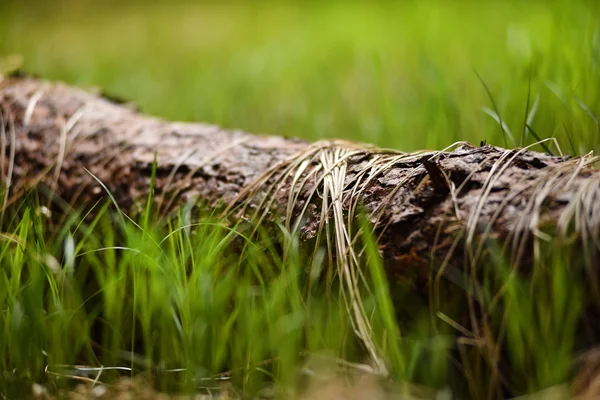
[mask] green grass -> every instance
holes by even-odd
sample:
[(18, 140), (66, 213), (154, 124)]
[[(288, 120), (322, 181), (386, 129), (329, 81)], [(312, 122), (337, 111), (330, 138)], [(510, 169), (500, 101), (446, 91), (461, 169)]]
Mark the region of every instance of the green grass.
[[(144, 112), (174, 119), (203, 121), (254, 132), (298, 136), (311, 140), (339, 137), (402, 150), (441, 149), (460, 139), (512, 147), (533, 143), (539, 138), (556, 137), (564, 153), (579, 154), (600, 149), (600, 10), (594, 1), (483, 2), (313, 3), (270, 2), (259, 5), (179, 2), (171, 6), (159, 2), (100, 5), (72, 0), (35, 6), (14, 1), (0, 4), (0, 54), (23, 54), (25, 70), (78, 85), (95, 86), (139, 104)], [(44, 371), (73, 375), (72, 365), (117, 366), (155, 373), (158, 387), (171, 390), (195, 390), (215, 383), (204, 380), (229, 370), (234, 386), (250, 394), (275, 381), (279, 391), (295, 383), (306, 352), (326, 352), (346, 361), (364, 362), (365, 353), (356, 339), (336, 283), (324, 281), (317, 271), (331, 267), (324, 252), (304, 248), (276, 226), (251, 238), (248, 225), (231, 226), (209, 214), (192, 219), (185, 209), (172, 221), (156, 221), (150, 202), (143, 214), (129, 220), (109, 202), (70, 211), (60, 222), (46, 218), (35, 192), (4, 212), (0, 237), (0, 391), (19, 390), (36, 381), (58, 386), (73, 383)], [(531, 277), (516, 275), (502, 257), (493, 258), (480, 270), (483, 303), (473, 303), (464, 290), (442, 282), (443, 304), (429, 305), (414, 292), (411, 278), (386, 279), (373, 236), (365, 229), (363, 266), (369, 275), (363, 303), (372, 320), (374, 342), (383, 350), (394, 380), (441, 390), (447, 387), (460, 398), (489, 398), (526, 393), (569, 382), (573, 360), (593, 339), (585, 335), (585, 316), (596, 309), (594, 293), (587, 288), (583, 259), (574, 261), (566, 248), (540, 249)], [(477, 318), (479, 332), (464, 332), (465, 311)], [(109, 380), (116, 372), (104, 370), (101, 380)]]
[[(69, 221), (57, 226), (40, 214), (40, 205), (32, 193), (17, 210), (8, 210), (12, 218), (0, 240), (0, 268), (1, 273), (0, 324), (4, 329), (0, 343), (0, 369), (5, 375), (3, 389), (14, 387), (20, 381), (61, 383), (51, 379), (44, 371), (73, 374), (72, 365), (124, 366), (136, 373), (147, 371), (160, 374), (159, 388), (173, 390), (197, 389), (202, 378), (208, 380), (224, 372), (232, 372), (232, 382), (249, 393), (262, 388), (275, 376), (276, 382), (291, 385), (304, 354), (326, 352), (341, 359), (362, 362), (363, 358), (335, 284), (326, 290), (317, 269), (324, 271), (323, 256), (308, 261), (293, 239), (283, 259), (275, 244), (286, 241), (284, 237), (276, 239), (271, 231), (250, 242), (242, 227), (230, 227), (208, 215), (188, 225), (183, 214), (166, 225), (148, 222), (143, 227), (110, 211), (111, 203), (96, 210), (97, 216), (88, 222), (72, 214)], [(398, 330), (372, 237), (367, 244), (370, 253), (368, 265), (377, 285), (376, 298), (366, 298), (366, 308), (377, 327), (377, 337), (385, 336), (397, 377), (411, 378), (417, 368), (408, 366), (419, 352), (400, 352)], [(438, 373), (427, 377), (442, 382), (443, 366)], [(106, 371), (101, 379), (110, 381), (111, 371)], [(147, 221), (149, 207), (139, 221)], [(240, 258), (239, 247), (248, 245)], [(381, 309), (375, 304), (388, 304)]]
[[(324, 248), (314, 253), (280, 228), (266, 225), (251, 239), (254, 227), (244, 223), (232, 227), (208, 214), (199, 215), (192, 224), (185, 209), (169, 221), (155, 219), (151, 201), (141, 215), (126, 219), (111, 201), (87, 207), (83, 215), (72, 211), (58, 224), (43, 211), (45, 202), (32, 193), (6, 211), (0, 242), (0, 372), (0, 391), (21, 397), (34, 381), (55, 389), (72, 387), (80, 365), (97, 368), (87, 377), (109, 383), (119, 376), (150, 373), (158, 389), (169, 391), (198, 391), (218, 385), (217, 379), (224, 376), (231, 385), (249, 395), (271, 385), (282, 395), (299, 384), (299, 368), (318, 353), (357, 363), (369, 363), (368, 356), (355, 335), (337, 280), (327, 280), (329, 265)], [(569, 382), (574, 357), (594, 341), (576, 328), (587, 327), (582, 310), (594, 304), (593, 294), (585, 292), (585, 265), (554, 245), (541, 249), (532, 275), (518, 275), (492, 245), (490, 264), (482, 266), (483, 303), (472, 305), (465, 289), (442, 282), (443, 305), (429, 306), (416, 292), (410, 274), (388, 281), (372, 232), (364, 221), (356, 250), (365, 249), (359, 263), (369, 278), (359, 288), (372, 329), (372, 338), (387, 363), (398, 390), (417, 390), (413, 385), (425, 385), (429, 399), (437, 391), (448, 390), (459, 398), (487, 398), (529, 393)], [(467, 330), (459, 327), (472, 315), (479, 322)], [(99, 367), (108, 367), (97, 376)]]

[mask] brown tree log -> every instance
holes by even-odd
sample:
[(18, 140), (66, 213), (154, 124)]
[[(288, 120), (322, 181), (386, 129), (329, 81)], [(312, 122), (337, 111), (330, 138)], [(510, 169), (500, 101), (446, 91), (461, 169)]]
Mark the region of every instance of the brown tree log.
[[(386, 272), (393, 276), (418, 271), (426, 285), (442, 276), (473, 293), (477, 279), (463, 268), (476, 265), (490, 241), (502, 245), (513, 266), (527, 264), (540, 243), (567, 242), (581, 250), (592, 275), (588, 281), (598, 306), (600, 299), (597, 276), (600, 242), (600, 170), (593, 168), (596, 158), (591, 155), (581, 157), (553, 156), (524, 149), (511, 150), (486, 145), (456, 144), (451, 150), (406, 154), (340, 141), (330, 141), (313, 144), (297, 139), (273, 136), (260, 136), (198, 123), (170, 122), (138, 113), (130, 107), (89, 91), (28, 77), (0, 78), (0, 190), (3, 207), (18, 200), (26, 188), (36, 187), (73, 205), (90, 205), (108, 195), (93, 175), (107, 187), (121, 208), (130, 211), (147, 198), (156, 154), (156, 203), (164, 214), (183, 204), (199, 201), (209, 207), (240, 205), (233, 216), (247, 218), (255, 216), (294, 227), (297, 222), (303, 239), (308, 241), (318, 236), (325, 220), (351, 227), (357, 203), (363, 206), (380, 237), (378, 241)], [(356, 332), (375, 360), (379, 357), (364, 328)], [(592, 336), (581, 348), (587, 349), (598, 342), (598, 327), (592, 327)], [(469, 311), (476, 309), (486, 313), (486, 305), (473, 307), (472, 299), (480, 296), (469, 296)], [(356, 322), (367, 320), (353, 309)], [(597, 308), (588, 319), (597, 322)], [(473, 318), (463, 326), (477, 327)], [(460, 315), (466, 309), (456, 306)], [(334, 256), (347, 257), (342, 251)]]
[[(89, 170), (105, 184), (124, 210), (147, 197), (155, 152), (157, 156), (156, 198), (163, 210), (199, 199), (211, 207), (244, 199), (251, 205), (241, 210), (248, 214), (255, 208), (273, 210), (268, 218), (287, 215), (290, 192), (293, 196), (291, 214), (298, 214), (304, 209), (306, 216), (301, 226), (303, 239), (316, 236), (322, 214), (320, 196), (311, 194), (314, 189), (322, 190), (322, 174), (305, 172), (296, 177), (293, 162), (311, 151), (351, 152), (335, 165), (344, 167), (343, 191), (339, 199), (342, 211), (347, 214), (352, 203), (360, 202), (372, 215), (372, 219), (381, 234), (378, 242), (388, 271), (429, 265), (430, 261), (459, 257), (463, 262), (477, 256), (477, 246), (482, 237), (498, 239), (512, 252), (514, 263), (525, 258), (529, 252), (531, 239), (548, 240), (549, 236), (571, 235), (577, 242), (598, 243), (600, 222), (600, 171), (592, 167), (594, 157), (559, 157), (522, 149), (509, 150), (487, 145), (459, 144), (449, 151), (405, 155), (339, 141), (312, 144), (297, 139), (274, 136), (260, 136), (198, 123), (170, 122), (140, 114), (127, 105), (119, 104), (90, 91), (27, 77), (11, 77), (0, 82), (0, 104), (3, 120), (1, 169), (3, 182), (9, 189), (8, 201), (14, 201), (26, 187), (45, 185), (69, 203), (91, 204), (107, 194), (85, 169)], [(261, 190), (271, 186), (275, 194), (271, 204), (261, 203)], [(316, 156), (306, 162), (326, 169)], [(294, 179), (299, 190), (294, 194), (290, 189)], [(289, 170), (286, 179), (282, 179), (286, 166)]]

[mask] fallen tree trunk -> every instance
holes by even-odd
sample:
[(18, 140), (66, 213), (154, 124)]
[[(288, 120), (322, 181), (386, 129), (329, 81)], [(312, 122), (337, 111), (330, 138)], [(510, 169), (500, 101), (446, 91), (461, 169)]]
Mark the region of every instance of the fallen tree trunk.
[[(3, 181), (9, 190), (8, 201), (16, 199), (25, 188), (43, 184), (69, 203), (91, 204), (106, 194), (87, 169), (106, 185), (121, 207), (127, 209), (147, 197), (155, 153), (157, 162), (156, 197), (164, 210), (199, 199), (211, 206), (244, 200), (243, 214), (249, 215), (254, 210), (280, 211), (290, 226), (302, 215), (298, 228), (306, 240), (318, 235), (320, 221), (333, 217), (337, 205), (344, 216), (351, 214), (358, 203), (363, 204), (381, 234), (379, 242), (387, 267), (393, 269), (451, 255), (477, 254), (475, 244), (482, 235), (503, 241), (513, 252), (515, 263), (528, 253), (526, 243), (531, 237), (545, 238), (544, 227), (556, 228), (561, 235), (572, 234), (592, 242), (598, 238), (600, 223), (600, 171), (591, 167), (594, 157), (557, 157), (522, 149), (508, 150), (487, 145), (476, 146), (461, 142), (451, 151), (404, 154), (338, 141), (311, 144), (297, 139), (273, 136), (259, 136), (206, 124), (170, 122), (142, 115), (128, 107), (84, 90), (32, 78), (14, 77), (0, 81), (0, 103), (3, 119), (1, 168)], [(325, 205), (322, 192), (330, 178), (328, 193), (333, 196)]]
[(500, 244), (514, 267), (532, 260), (541, 243), (562, 240), (583, 249), (595, 300), (600, 304), (597, 275), (600, 240), (600, 170), (591, 167), (596, 157), (558, 157), (523, 149), (510, 150), (486, 145), (457, 144), (448, 150), (407, 154), (341, 141), (308, 142), (291, 138), (255, 135), (205, 124), (170, 122), (140, 114), (128, 106), (81, 89), (27, 77), (13, 77), (0, 81), (0, 155), (0, 166), (4, 195), (3, 208), (18, 199), (26, 188), (43, 187), (69, 204), (90, 205), (107, 195), (102, 182), (122, 209), (130, 211), (148, 197), (154, 161), (156, 160), (155, 203), (164, 214), (185, 203), (201, 202), (210, 207), (222, 207), (225, 217), (244, 218), (257, 225), (263, 221), (282, 222), (306, 241), (320, 238), (328, 230), (334, 231), (328, 244), (345, 286), (349, 289), (356, 332), (383, 372), (385, 368), (369, 335), (368, 319), (352, 292), (358, 278), (351, 270), (358, 261), (352, 249), (358, 232), (354, 223), (362, 206), (376, 231), (385, 269), (390, 276), (416, 272), (424, 287), (443, 276), (475, 296), (467, 296), (484, 303), (483, 296), (477, 291), (476, 265), (491, 241)]

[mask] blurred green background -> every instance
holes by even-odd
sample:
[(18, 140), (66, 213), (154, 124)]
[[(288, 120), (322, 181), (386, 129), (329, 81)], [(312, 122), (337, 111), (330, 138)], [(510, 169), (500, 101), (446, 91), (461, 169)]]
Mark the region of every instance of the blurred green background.
[[(144, 112), (173, 119), (204, 121), (254, 132), (299, 136), (312, 140), (337, 137), (361, 141), (407, 151), (425, 148), (440, 149), (462, 139), (511, 147), (534, 142), (537, 137), (557, 137), (564, 153), (579, 153), (600, 149), (600, 7), (596, 1), (513, 1), (299, 2), (257, 2), (81, 1), (3, 1), (0, 6), (0, 54), (22, 54), (26, 71), (80, 85), (100, 87), (107, 92), (136, 102)], [(526, 114), (534, 134), (525, 131)], [(500, 119), (506, 124), (503, 130), (496, 120)]]

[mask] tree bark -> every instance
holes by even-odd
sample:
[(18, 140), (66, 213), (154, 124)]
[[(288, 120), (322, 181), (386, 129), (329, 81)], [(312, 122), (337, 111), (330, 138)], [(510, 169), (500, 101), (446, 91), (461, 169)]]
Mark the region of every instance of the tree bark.
[[(71, 204), (91, 204), (107, 194), (85, 168), (103, 182), (123, 209), (129, 209), (148, 195), (155, 152), (157, 157), (156, 198), (163, 210), (171, 210), (177, 205), (200, 200), (210, 207), (246, 199), (251, 206), (241, 209), (247, 215), (266, 206), (258, 190), (247, 190), (266, 188), (282, 179), (284, 166), (292, 165), (290, 161), (315, 149), (315, 145), (298, 139), (276, 136), (261, 136), (199, 123), (170, 122), (141, 114), (128, 105), (120, 104), (90, 91), (28, 77), (11, 77), (0, 82), (0, 104), (3, 119), (1, 172), (3, 182), (9, 189), (8, 201), (15, 201), (25, 188), (43, 185)], [(548, 240), (550, 236), (573, 236), (577, 242), (598, 243), (600, 222), (600, 171), (592, 167), (594, 157), (559, 157), (522, 149), (509, 150), (488, 145), (474, 146), (464, 142), (447, 151), (407, 155), (339, 141), (319, 143), (318, 148), (354, 152), (337, 163), (345, 167), (344, 190), (339, 200), (344, 212), (349, 213), (352, 201), (359, 201), (371, 215), (379, 234), (379, 246), (388, 271), (427, 266), (434, 258), (440, 262), (455, 257), (468, 261), (477, 256), (482, 237), (500, 240), (511, 253), (516, 263), (530, 253), (531, 239)], [(314, 189), (323, 190), (319, 174), (299, 173), (303, 186), (294, 196), (292, 208), (296, 214), (305, 209), (306, 216), (301, 226), (303, 239), (313, 239), (318, 234), (318, 223), (322, 217), (320, 196), (311, 194)], [(293, 170), (275, 191), (268, 218), (282, 218), (286, 213), (294, 175)], [(375, 160), (386, 167), (378, 169), (368, 166)], [(368, 167), (371, 176), (360, 176)], [(353, 190), (360, 181), (360, 190)]]

